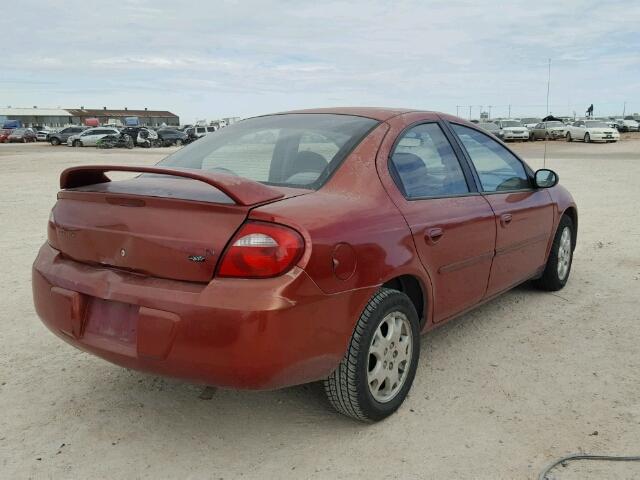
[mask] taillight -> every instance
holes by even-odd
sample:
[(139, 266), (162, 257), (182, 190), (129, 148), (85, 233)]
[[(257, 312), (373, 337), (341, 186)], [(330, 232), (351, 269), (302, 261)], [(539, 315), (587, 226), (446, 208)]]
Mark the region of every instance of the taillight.
[(218, 276), (223, 277), (266, 278), (281, 275), (290, 269), (300, 258), (304, 250), (304, 241), (301, 235), (293, 229), (282, 225), (255, 221), (257, 222), (246, 222), (232, 240), (223, 257), (218, 272)]

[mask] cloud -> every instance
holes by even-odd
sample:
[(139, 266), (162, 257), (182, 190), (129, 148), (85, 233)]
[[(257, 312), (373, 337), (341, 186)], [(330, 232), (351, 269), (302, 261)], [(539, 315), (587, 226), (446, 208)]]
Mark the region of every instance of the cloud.
[[(518, 115), (544, 113), (547, 58), (552, 58), (552, 104), (557, 114), (592, 103), (615, 114), (626, 100), (630, 109), (640, 110), (638, 83), (640, 76), (640, 38), (637, 31), (640, 6), (637, 2), (608, 1), (553, 2), (549, 1), (475, 2), (396, 1), (376, 0), (347, 2), (275, 1), (168, 2), (164, 0), (119, 2), (117, 6), (73, 0), (65, 3), (25, 1), (23, 8), (6, 10), (0, 20), (0, 29), (6, 38), (20, 38), (21, 49), (5, 49), (0, 77), (0, 104), (125, 105), (174, 110), (188, 120), (207, 117), (256, 114), (275, 110), (336, 104), (375, 104), (456, 111), (456, 105), (494, 105), (494, 113), (506, 112), (510, 103)], [(33, 87), (35, 79), (48, 82), (46, 90)]]

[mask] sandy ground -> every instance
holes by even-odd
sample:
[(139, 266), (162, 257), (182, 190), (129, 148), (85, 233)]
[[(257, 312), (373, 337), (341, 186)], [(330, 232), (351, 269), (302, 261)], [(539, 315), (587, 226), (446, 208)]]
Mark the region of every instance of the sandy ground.
[[(571, 279), (566, 288), (557, 294), (541, 293), (525, 285), (431, 333), (422, 339), (423, 354), (411, 394), (399, 412), (380, 424), (362, 425), (333, 413), (312, 385), (271, 392), (219, 391), (209, 400), (199, 398), (203, 386), (128, 371), (78, 351), (58, 340), (41, 325), (32, 308), (29, 267), (45, 237), (46, 220), (57, 190), (58, 174), (67, 166), (88, 163), (153, 164), (169, 150), (106, 151), (37, 145), (0, 145), (0, 301), (0, 477), (5, 478), (249, 478), (293, 478), (514, 479), (533, 478), (553, 458), (579, 451), (608, 454), (640, 454), (640, 313), (640, 216), (640, 138), (607, 145), (548, 142), (546, 165), (558, 171), (562, 182), (573, 192), (580, 209), (580, 230)], [(640, 463), (619, 465), (573, 463), (552, 472), (557, 480), (596, 478), (640, 478)], [(514, 145), (535, 169), (542, 166), (544, 142)]]

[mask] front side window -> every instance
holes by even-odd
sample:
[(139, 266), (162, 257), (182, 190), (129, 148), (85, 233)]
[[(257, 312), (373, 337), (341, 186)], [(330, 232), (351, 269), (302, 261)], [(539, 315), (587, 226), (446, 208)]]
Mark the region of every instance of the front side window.
[(158, 165), (216, 171), (236, 175), (267, 184), (318, 189), (350, 152), (378, 122), (372, 119), (347, 115), (325, 114), (284, 114), (259, 117), (245, 120), (214, 132), (167, 157)]
[(527, 189), (531, 187), (530, 181), (523, 165), (517, 157), (499, 143), (488, 136), (471, 128), (456, 124), (452, 124), (453, 129), (465, 148), (479, 176), (483, 191), (490, 192)]
[(459, 162), (449, 142), (437, 123), (429, 123), (416, 126), (402, 134), (391, 156), (391, 164), (395, 179), (407, 198), (439, 197), (457, 195), (469, 193), (469, 189)]

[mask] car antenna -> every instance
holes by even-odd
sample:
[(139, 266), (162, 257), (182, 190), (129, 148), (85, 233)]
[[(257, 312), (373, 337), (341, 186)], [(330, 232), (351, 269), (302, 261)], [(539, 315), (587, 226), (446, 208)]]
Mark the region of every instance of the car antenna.
[[(549, 100), (550, 88), (551, 66), (551, 57), (548, 60), (548, 79), (547, 83), (546, 106), (546, 116), (549, 117)], [(546, 164), (547, 148), (548, 138), (547, 123), (545, 123), (545, 128), (546, 132), (544, 145), (543, 164), (543, 168), (546, 168)]]

